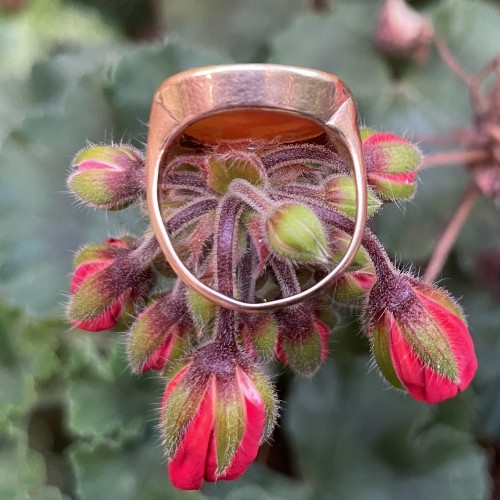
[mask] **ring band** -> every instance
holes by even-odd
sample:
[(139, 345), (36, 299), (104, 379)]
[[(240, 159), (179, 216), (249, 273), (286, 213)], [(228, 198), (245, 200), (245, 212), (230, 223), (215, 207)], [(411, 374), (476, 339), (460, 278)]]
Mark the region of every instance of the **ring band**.
[[(153, 229), (162, 251), (173, 270), (184, 283), (209, 300), (222, 307), (245, 313), (269, 311), (298, 303), (318, 292), (348, 268), (360, 247), (366, 223), (367, 199), (366, 172), (361, 140), (357, 124), (357, 111), (351, 92), (338, 77), (324, 72), (296, 67), (268, 64), (243, 64), (214, 66), (182, 72), (165, 80), (156, 91), (152, 105), (146, 157), (148, 211)], [(187, 269), (176, 253), (161, 217), (158, 182), (165, 155), (183, 132), (206, 142), (212, 139), (242, 140), (257, 137), (272, 139), (278, 137), (284, 142), (302, 141), (324, 132), (350, 165), (354, 178), (356, 197), (356, 217), (352, 238), (344, 256), (328, 275), (311, 287), (295, 295), (260, 303), (246, 303), (223, 294), (203, 283)]]

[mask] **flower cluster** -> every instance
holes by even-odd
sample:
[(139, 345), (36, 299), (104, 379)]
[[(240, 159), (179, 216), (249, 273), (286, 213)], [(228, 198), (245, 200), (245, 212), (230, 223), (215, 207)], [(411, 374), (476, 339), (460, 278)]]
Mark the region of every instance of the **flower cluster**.
[[(332, 303), (359, 308), (376, 364), (389, 384), (424, 402), (438, 403), (467, 388), (477, 367), (473, 346), (462, 311), (445, 292), (395, 268), (375, 236), (366, 229), (361, 247), (347, 272), (314, 299), (272, 313), (240, 314), (217, 307), (175, 278), (149, 229), (141, 239), (126, 236), (83, 248), (76, 257), (67, 318), (77, 327), (92, 331), (106, 330), (133, 318), (127, 338), (129, 362), (134, 373), (157, 369), (167, 381), (161, 407), (160, 426), (172, 484), (183, 489), (198, 489), (204, 480), (233, 479), (241, 475), (255, 458), (260, 445), (271, 435), (277, 414), (277, 399), (262, 364), (275, 359), (300, 375), (313, 376), (327, 356), (330, 331), (326, 314)], [(283, 144), (254, 142), (203, 144), (181, 139), (162, 167), (159, 183), (162, 217), (180, 258), (200, 280), (223, 293), (248, 302), (260, 302), (297, 294), (322, 278), (343, 257), (354, 229), (355, 204), (354, 185), (348, 167), (333, 145), (324, 140)], [(129, 145), (92, 146), (77, 155), (67, 184), (79, 200), (91, 206), (117, 210), (135, 201), (145, 201), (144, 155)], [(365, 129), (362, 134), (369, 186), (367, 215), (371, 217), (386, 203), (408, 199), (414, 195), (416, 174), (421, 162), (420, 152), (402, 137)]]

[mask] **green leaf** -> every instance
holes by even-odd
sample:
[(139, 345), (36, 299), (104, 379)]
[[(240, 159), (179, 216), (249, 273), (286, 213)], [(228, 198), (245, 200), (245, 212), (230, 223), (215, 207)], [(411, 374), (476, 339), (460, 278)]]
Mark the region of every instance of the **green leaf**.
[(185, 0), (181, 2), (174, 0), (166, 0), (163, 4), (165, 18), (169, 31), (182, 35), (186, 40), (190, 40), (196, 43), (201, 47), (213, 47), (227, 52), (239, 62), (256, 62), (267, 55), (268, 43), (271, 37), (282, 29), (301, 11), (304, 3), (299, 0), (242, 0), (236, 2), (229, 0), (213, 0), (209, 2), (202, 0)]
[(489, 487), (488, 472), (484, 469), (486, 457), (469, 434), (459, 431), (447, 423), (435, 424), (434, 407), (413, 401), (396, 391), (384, 390), (383, 385), (375, 373), (367, 373), (368, 359), (364, 356), (353, 357), (342, 352), (342, 346), (337, 346), (337, 363), (326, 362), (313, 381), (295, 380), (285, 420), (285, 428), (289, 429), (296, 449), (302, 472), (313, 487), (312, 497), (316, 500), (335, 498), (400, 498), (481, 499), (487, 497)]
[(0, 498), (4, 499), (39, 498), (36, 493), (40, 489), (45, 481), (45, 465), (42, 457), (28, 447), (27, 436), (25, 432), (21, 429), (14, 427), (2, 425), (2, 429), (0, 432)]
[(115, 341), (110, 347), (106, 357), (106, 361), (100, 361), (107, 367), (107, 372), (95, 372), (92, 361), (86, 366), (82, 366), (79, 372), (75, 372), (68, 382), (67, 402), (68, 406), (68, 426), (75, 435), (89, 438), (93, 440), (100, 441), (111, 439), (118, 443), (141, 434), (144, 430), (149, 421), (157, 421), (158, 416), (154, 408), (159, 406), (160, 396), (158, 381), (154, 379), (145, 380), (129, 374), (123, 347)]
[(8, 417), (21, 414), (28, 409), (35, 399), (34, 382), (33, 376), (27, 372), (22, 361), (22, 353), (18, 352), (14, 339), (18, 336), (24, 334), (21, 312), (1, 304), (0, 309), (0, 378), (2, 382), (0, 386), (0, 425)]
[(111, 443), (92, 445), (82, 443), (72, 449), (70, 455), (76, 473), (78, 497), (84, 500), (108, 500), (112, 498), (123, 500), (163, 500), (167, 498), (171, 500), (201, 500), (205, 497), (197, 491), (188, 492), (175, 489), (169, 482), (166, 468), (163, 461), (158, 441), (149, 433), (136, 441), (130, 442), (121, 447)]

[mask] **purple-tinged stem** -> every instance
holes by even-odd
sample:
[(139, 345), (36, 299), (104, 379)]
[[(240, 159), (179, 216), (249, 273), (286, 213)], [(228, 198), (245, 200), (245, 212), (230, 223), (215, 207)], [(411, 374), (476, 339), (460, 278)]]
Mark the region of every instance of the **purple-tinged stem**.
[(206, 167), (206, 158), (202, 156), (188, 155), (182, 155), (177, 157), (176, 157), (166, 164), (162, 171), (160, 184), (166, 183), (166, 181), (170, 174), (174, 169), (178, 167), (186, 164), (191, 165), (198, 168), (201, 173)]
[[(231, 297), (234, 297), (234, 259), (233, 259), (237, 236), (237, 226), (241, 212), (243, 203), (238, 199), (231, 196), (227, 196), (220, 201), (218, 212), (215, 249), (217, 258), (216, 263), (217, 288), (219, 292)], [(215, 341), (219, 343), (232, 352), (237, 352), (235, 312), (224, 308), (219, 307), (217, 317), (218, 317), (215, 330)]]
[(338, 154), (322, 145), (292, 145), (287, 147), (283, 147), (266, 155), (261, 156), (262, 163), (267, 170), (275, 170), (296, 163), (305, 163), (309, 164), (313, 163), (327, 166), (335, 171), (349, 173), (349, 168)]
[(249, 182), (239, 178), (232, 181), (228, 190), (228, 194), (238, 198), (258, 212), (266, 212), (273, 206), (273, 202), (264, 193)]
[(151, 236), (144, 241), (135, 249), (127, 256), (127, 260), (134, 263), (135, 270), (141, 270), (145, 269), (150, 266), (154, 258), (159, 254), (161, 250), (158, 242), (155, 236)]
[(216, 198), (209, 197), (201, 199), (198, 199), (182, 207), (173, 215), (170, 218), (166, 223), (166, 228), (170, 235), (174, 235), (186, 228), (189, 224), (217, 207), (218, 202)]
[(281, 289), (283, 297), (287, 297), (295, 295), (301, 292), (301, 288), (292, 264), (288, 261), (285, 261), (275, 257), (270, 262), (274, 274)]

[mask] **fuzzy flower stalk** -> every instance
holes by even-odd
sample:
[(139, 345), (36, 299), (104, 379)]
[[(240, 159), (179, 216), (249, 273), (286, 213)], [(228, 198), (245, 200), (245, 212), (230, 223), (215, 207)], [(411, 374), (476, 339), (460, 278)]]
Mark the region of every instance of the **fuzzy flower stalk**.
[[(125, 236), (86, 246), (77, 254), (67, 315), (73, 326), (91, 331), (128, 327), (127, 350), (132, 372), (158, 371), (166, 381), (158, 423), (172, 484), (181, 489), (199, 489), (204, 481), (232, 480), (242, 475), (255, 459), (261, 444), (272, 435), (278, 412), (277, 400), (270, 378), (273, 361), (300, 375), (312, 377), (328, 356), (328, 344), (333, 324), (329, 319), (347, 307), (359, 311), (376, 365), (387, 383), (417, 399), (434, 405), (468, 388), (477, 366), (473, 345), (462, 310), (444, 290), (421, 283), (416, 277), (396, 269), (373, 233), (367, 229), (350, 269), (312, 300), (270, 313), (240, 314), (216, 306), (180, 282), (167, 264), (149, 228), (142, 237)], [(202, 282), (226, 295), (248, 302), (262, 302), (301, 293), (327, 274), (343, 257), (354, 229), (355, 193), (348, 166), (328, 140), (320, 138), (310, 143), (248, 142), (217, 144), (180, 143), (163, 165), (158, 185), (162, 217), (179, 257)], [(76, 156), (67, 184), (78, 200), (92, 207), (118, 210), (134, 202), (145, 204), (143, 154), (128, 145), (89, 147)], [(420, 151), (404, 138), (367, 129), (361, 132), (368, 177), (368, 216), (373, 217), (386, 203), (408, 200), (414, 195), (417, 171), (421, 163)]]

